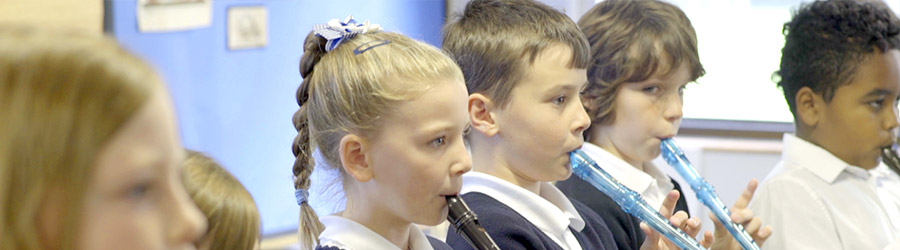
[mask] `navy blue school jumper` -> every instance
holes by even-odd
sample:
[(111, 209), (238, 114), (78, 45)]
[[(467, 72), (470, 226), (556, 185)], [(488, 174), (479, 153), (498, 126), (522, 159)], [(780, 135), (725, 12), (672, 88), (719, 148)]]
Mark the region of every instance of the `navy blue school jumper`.
[[(644, 232), (640, 229), (639, 225), (641, 221), (637, 218), (630, 215), (625, 212), (608, 196), (594, 187), (589, 183), (573, 175), (568, 180), (556, 183), (557, 188), (573, 200), (581, 201), (588, 207), (602, 218), (611, 232), (619, 249), (626, 250), (635, 250), (639, 249), (645, 238)], [(678, 183), (670, 178), (675, 190), (677, 190), (681, 195), (677, 201), (675, 211), (684, 211), (689, 213), (683, 191)]]
[[(427, 236), (429, 242), (434, 249), (435, 250), (452, 250), (452, 248), (445, 243), (437, 239)], [(334, 246), (317, 246), (316, 245), (315, 250), (348, 250), (350, 249), (345, 249)]]
[[(470, 209), (477, 214), (480, 223), (502, 250), (530, 249), (541, 250), (561, 250), (563, 249), (524, 217), (508, 206), (487, 195), (477, 192), (472, 192), (461, 195)], [(569, 227), (583, 249), (588, 250), (617, 249), (613, 236), (603, 219), (583, 204), (574, 199), (569, 199), (586, 224), (581, 232)], [(451, 228), (448, 233), (447, 242), (453, 249), (473, 249), (468, 243)]]

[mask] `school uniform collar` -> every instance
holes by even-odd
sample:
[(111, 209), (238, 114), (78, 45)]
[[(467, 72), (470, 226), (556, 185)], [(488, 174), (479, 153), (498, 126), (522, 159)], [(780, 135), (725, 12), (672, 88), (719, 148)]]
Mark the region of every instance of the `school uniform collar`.
[(463, 185), (461, 193), (477, 192), (485, 194), (510, 207), (542, 231), (549, 232), (555, 235), (563, 235), (569, 227), (579, 232), (585, 228), (585, 222), (568, 198), (558, 189), (553, 185), (547, 182), (540, 182), (540, 194), (535, 194), (523, 188), (496, 177), (487, 174), (475, 172), (470, 172), (463, 175)]
[[(334, 215), (322, 217), (320, 220), (325, 227), (325, 230), (318, 237), (321, 246), (332, 246), (348, 250), (379, 249), (400, 249), (390, 241), (373, 231), (363, 225), (349, 219)], [(409, 243), (410, 249), (421, 250), (434, 250), (423, 232), (414, 225), (410, 225)]]
[(668, 176), (652, 162), (645, 162), (644, 165), (645, 172), (638, 169), (616, 156), (594, 144), (585, 142), (581, 149), (596, 162), (601, 167), (615, 179), (630, 189), (642, 194), (647, 192), (653, 182), (657, 182), (657, 184), (661, 190), (673, 190), (674, 186)]
[(868, 171), (857, 166), (850, 165), (823, 148), (791, 134), (786, 133), (783, 137), (783, 148), (782, 157), (785, 162), (789, 162), (797, 165), (807, 170), (828, 183), (833, 183), (841, 173), (846, 172), (852, 176), (863, 179), (868, 179), (870, 175)]

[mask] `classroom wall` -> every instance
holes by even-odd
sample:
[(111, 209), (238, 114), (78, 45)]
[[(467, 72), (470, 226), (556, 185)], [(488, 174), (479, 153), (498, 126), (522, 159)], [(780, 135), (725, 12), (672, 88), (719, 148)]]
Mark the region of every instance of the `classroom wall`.
[[(302, 41), (313, 25), (352, 14), (359, 20), (367, 19), (380, 24), (390, 31), (397, 31), (435, 45), (440, 43), (440, 31), (445, 15), (445, 2), (436, 0), (328, 1), (294, 0), (217, 0), (212, 2), (212, 24), (208, 27), (175, 32), (139, 33), (136, 19), (136, 1), (105, 0), (107, 29), (125, 46), (150, 62), (162, 75), (168, 84), (175, 103), (183, 142), (189, 148), (205, 151), (218, 160), (244, 183), (256, 200), (263, 218), (263, 234), (269, 235), (296, 230), (298, 212), (293, 193), (291, 169), (294, 158), (289, 148), (296, 133), (291, 123), (291, 117), (297, 108), (295, 92), (301, 81), (297, 68), (302, 51)], [(682, 134), (677, 138), (703, 175), (715, 186), (726, 203), (731, 205), (750, 178), (762, 178), (774, 165), (780, 154), (780, 139), (746, 139)], [(268, 46), (258, 49), (230, 51), (226, 46), (226, 11), (230, 6), (266, 6), (268, 13)], [(704, 227), (712, 227), (692, 192), (685, 190), (693, 215), (705, 219)], [(671, 170), (660, 160), (656, 160), (664, 169)], [(672, 170), (669, 174), (680, 180)]]
[[(253, 1), (249, 0), (212, 0), (212, 24), (208, 27), (175, 32), (139, 33), (136, 20), (136, 1), (104, 0), (107, 11), (107, 29), (126, 47), (150, 62), (164, 78), (174, 99), (182, 139), (186, 147), (208, 152), (240, 179), (254, 197), (261, 212), (264, 235), (296, 230), (298, 211), (293, 192), (291, 168), (295, 159), (290, 148), (296, 133), (290, 119), (298, 107), (294, 94), (302, 79), (298, 72), (298, 63), (302, 53), (302, 42), (314, 24), (327, 22), (331, 18), (343, 19), (351, 13), (359, 21), (368, 19), (383, 26), (387, 31), (396, 31), (438, 46), (444, 17), (444, 1), (430, 0), (392, 0), (372, 1), (360, 0), (338, 1), (284, 0)], [(229, 51), (226, 45), (226, 11), (230, 6), (266, 6), (268, 13), (268, 45), (259, 49)]]

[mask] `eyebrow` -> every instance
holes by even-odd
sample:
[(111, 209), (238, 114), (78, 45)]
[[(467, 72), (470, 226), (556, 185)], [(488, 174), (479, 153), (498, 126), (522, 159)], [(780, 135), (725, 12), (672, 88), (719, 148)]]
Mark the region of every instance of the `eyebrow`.
[(559, 85), (548, 90), (547, 92), (552, 92), (554, 93), (560, 90), (576, 90), (580, 92), (587, 84), (587, 82), (582, 82), (580, 83), (568, 83), (560, 85)]
[[(452, 123), (442, 122), (434, 123), (430, 125), (425, 126), (421, 126), (416, 133), (419, 136), (429, 136), (438, 133), (452, 130), (456, 125)], [(463, 129), (465, 129), (471, 123), (467, 122)]]
[(878, 88), (880, 89), (875, 89), (869, 92), (862, 97), (872, 97), (885, 95), (884, 96), (890, 95), (890, 91), (889, 91), (885, 89), (882, 89)]

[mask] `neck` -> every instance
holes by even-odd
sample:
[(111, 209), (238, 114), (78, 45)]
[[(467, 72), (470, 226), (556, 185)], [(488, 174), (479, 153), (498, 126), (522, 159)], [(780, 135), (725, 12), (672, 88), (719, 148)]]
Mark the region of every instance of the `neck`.
[[(342, 217), (352, 220), (364, 226), (383, 237), (401, 249), (409, 249), (409, 241), (410, 229), (413, 224), (392, 213), (387, 209), (377, 205), (378, 203), (369, 202), (365, 200), (355, 199), (348, 192), (346, 208), (341, 214)], [(375, 197), (373, 196), (364, 196), (367, 197)]]
[(798, 138), (802, 139), (806, 141), (814, 144), (819, 145), (819, 144), (815, 142), (816, 140), (810, 128), (809, 128), (805, 126), (795, 125), (795, 131), (794, 135)]
[(472, 162), (474, 171), (490, 175), (501, 179), (539, 195), (540, 191), (540, 182), (523, 176), (510, 167), (510, 163), (506, 159), (507, 155), (500, 151), (493, 138), (485, 138), (479, 135), (472, 135), (469, 141), (471, 152)]

